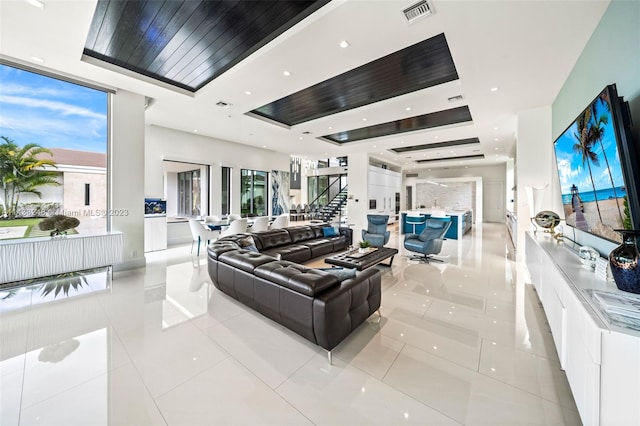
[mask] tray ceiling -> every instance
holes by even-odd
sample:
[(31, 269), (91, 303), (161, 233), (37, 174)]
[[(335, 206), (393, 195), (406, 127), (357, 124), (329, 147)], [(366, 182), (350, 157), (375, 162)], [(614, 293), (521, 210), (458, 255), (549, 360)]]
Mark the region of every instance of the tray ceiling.
[(301, 0), (252, 1), (244, 0), (207, 1), (187, 0), (156, 0), (150, 1), (128, 0), (122, 1), (98, 0), (84, 49), (85, 55), (191, 92), (195, 92), (214, 79), (330, 1), (328, 0), (307, 1)]
[(444, 34), (442, 33), (358, 67), (253, 110), (251, 113), (288, 126), (292, 126), (312, 120), (413, 92), (458, 79), (456, 68)]

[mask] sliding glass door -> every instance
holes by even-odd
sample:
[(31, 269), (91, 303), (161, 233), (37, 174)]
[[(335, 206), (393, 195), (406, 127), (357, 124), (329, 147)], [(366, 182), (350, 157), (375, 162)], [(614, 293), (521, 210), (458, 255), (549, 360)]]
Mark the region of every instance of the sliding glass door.
[(268, 172), (254, 170), (242, 169), (241, 172), (241, 214), (243, 217), (252, 216), (267, 216), (268, 186)]

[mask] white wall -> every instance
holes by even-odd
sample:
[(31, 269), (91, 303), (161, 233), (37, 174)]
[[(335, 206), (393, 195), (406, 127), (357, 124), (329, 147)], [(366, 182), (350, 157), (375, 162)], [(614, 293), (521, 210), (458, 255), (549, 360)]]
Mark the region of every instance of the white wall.
[(196, 163), (210, 165), (212, 178), (210, 214), (221, 215), (221, 189), (220, 184), (221, 166), (232, 167), (232, 189), (231, 194), (232, 212), (240, 212), (240, 170), (244, 168), (270, 172), (274, 170), (289, 171), (289, 155), (259, 148), (157, 126), (147, 126), (145, 140), (145, 165), (144, 180), (145, 196), (149, 198), (164, 197), (163, 168), (162, 163), (163, 159)]
[(369, 159), (367, 153), (358, 153), (348, 155), (348, 199), (347, 203), (348, 215), (348, 222), (353, 224), (354, 236), (354, 244), (361, 240), (361, 230), (367, 228), (367, 221), (366, 217), (368, 210), (368, 181)]
[(144, 197), (145, 136), (144, 113), (145, 96), (120, 90), (112, 96), (111, 111), (111, 138), (112, 142), (109, 154), (109, 161), (111, 169), (109, 186), (110, 210), (127, 210), (127, 215), (111, 216), (111, 230), (122, 232), (124, 237), (123, 254), (123, 263), (113, 269), (127, 269), (145, 265), (144, 250)]
[[(540, 107), (519, 113), (517, 125), (516, 146), (518, 162), (516, 178), (517, 182), (517, 200), (516, 213), (518, 221), (518, 231), (517, 240), (520, 244), (525, 241), (524, 233), (533, 229), (530, 218), (539, 212), (531, 210), (529, 200), (526, 187), (541, 188), (546, 186), (547, 188), (542, 194), (540, 210), (562, 211), (554, 207), (553, 201), (554, 191), (553, 175), (556, 174), (555, 161), (553, 155), (553, 145), (551, 137), (551, 106)], [(520, 257), (524, 251), (518, 248), (517, 252)], [(556, 175), (555, 182), (559, 181)], [(558, 191), (560, 185), (556, 185)]]

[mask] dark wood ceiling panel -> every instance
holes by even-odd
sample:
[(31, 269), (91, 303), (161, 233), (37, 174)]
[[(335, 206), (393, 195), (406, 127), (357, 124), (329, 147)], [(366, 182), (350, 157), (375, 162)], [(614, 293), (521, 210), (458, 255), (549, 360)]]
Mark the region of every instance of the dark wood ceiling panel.
[(479, 144), (479, 138), (475, 137), (474, 138), (470, 138), (433, 143), (410, 146), (399, 147), (390, 149), (392, 151), (396, 153), (402, 153), (434, 149), (451, 148), (449, 147)]
[(343, 144), (378, 137), (386, 136), (419, 130), (473, 121), (468, 106), (462, 106), (456, 108), (407, 118), (352, 130), (349, 130), (323, 136), (323, 138), (336, 143)]
[(334, 77), (251, 111), (252, 113), (286, 125), (291, 126), (329, 115), (377, 102), (458, 79), (458, 75), (444, 34), (440, 34)]
[(84, 54), (160, 81), (194, 92), (329, 2), (329, 0), (157, 0), (140, 1), (133, 0), (99, 0), (97, 5), (85, 46)]
[(416, 160), (416, 163), (422, 163), (437, 162), (441, 161), (458, 160), (484, 159), (485, 158), (484, 154), (480, 154), (476, 155), (472, 155), (448, 157), (438, 158), (426, 159)]

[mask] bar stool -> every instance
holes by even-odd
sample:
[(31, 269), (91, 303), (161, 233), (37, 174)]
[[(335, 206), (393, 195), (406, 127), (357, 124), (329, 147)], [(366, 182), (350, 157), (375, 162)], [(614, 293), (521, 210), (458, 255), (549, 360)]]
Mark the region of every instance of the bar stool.
[(405, 221), (406, 224), (412, 226), (412, 232), (410, 233), (417, 234), (416, 229), (417, 225), (422, 225), (426, 224), (426, 215), (419, 215), (415, 216), (407, 214)]

